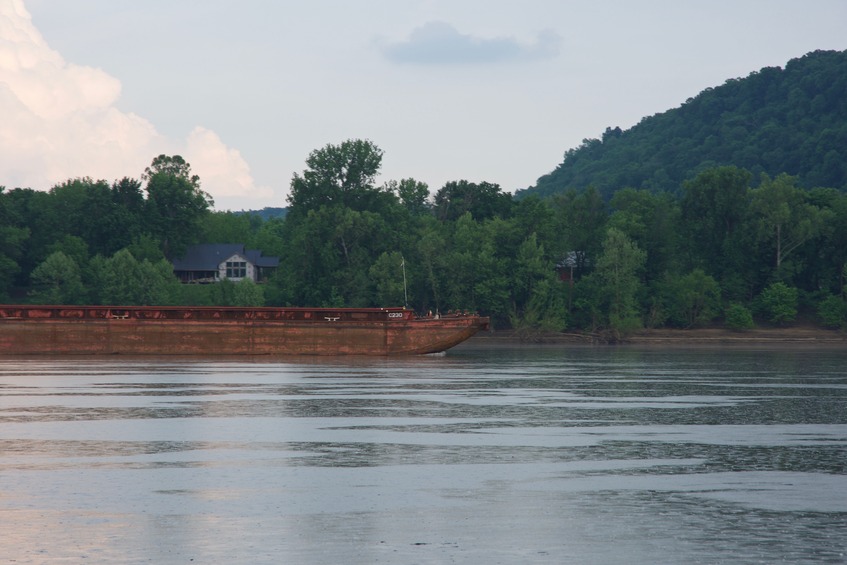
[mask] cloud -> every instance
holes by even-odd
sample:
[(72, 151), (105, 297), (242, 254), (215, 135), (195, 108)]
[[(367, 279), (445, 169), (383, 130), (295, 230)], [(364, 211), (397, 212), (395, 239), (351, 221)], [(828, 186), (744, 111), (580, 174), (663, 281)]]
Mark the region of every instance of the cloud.
[(198, 127), (184, 140), (171, 139), (159, 134), (152, 123), (140, 116), (117, 109), (116, 105), (121, 93), (121, 82), (102, 70), (70, 63), (49, 46), (33, 24), (22, 0), (0, 0), (0, 170), (0, 184), (10, 188), (19, 186), (45, 190), (67, 179), (86, 176), (109, 181), (126, 176), (138, 177), (155, 156), (163, 153), (184, 155), (200, 178), (203, 189), (215, 198), (217, 208), (247, 208), (270, 195), (271, 189), (256, 187), (246, 162), (238, 151), (227, 147), (213, 131)]
[(534, 42), (527, 44), (510, 37), (490, 38), (480, 38), (461, 33), (451, 25), (445, 22), (433, 21), (413, 30), (407, 40), (381, 45), (381, 51), (390, 60), (397, 63), (435, 65), (494, 63), (503, 61), (548, 58), (558, 54), (560, 38), (555, 32), (548, 30), (539, 33)]
[(197, 126), (189, 135), (184, 156), (191, 165), (193, 171), (201, 177), (201, 187), (215, 198), (216, 204), (220, 201), (235, 202), (248, 193), (251, 198), (269, 200), (275, 195), (270, 188), (256, 186), (248, 165), (238, 150), (227, 147), (213, 131)]

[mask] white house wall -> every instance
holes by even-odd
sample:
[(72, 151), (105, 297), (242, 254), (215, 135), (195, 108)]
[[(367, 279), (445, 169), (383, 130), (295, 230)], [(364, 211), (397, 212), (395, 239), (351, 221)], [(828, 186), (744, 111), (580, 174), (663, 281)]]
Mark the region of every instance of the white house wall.
[[(227, 269), (226, 264), (229, 262), (244, 262), (246, 265), (246, 278), (249, 278), (255, 282), (257, 280), (256, 275), (256, 266), (244, 257), (239, 254), (235, 254), (221, 262), (218, 266), (219, 278), (222, 280), (227, 278), (226, 273)], [(238, 281), (243, 279), (234, 277), (229, 280)]]

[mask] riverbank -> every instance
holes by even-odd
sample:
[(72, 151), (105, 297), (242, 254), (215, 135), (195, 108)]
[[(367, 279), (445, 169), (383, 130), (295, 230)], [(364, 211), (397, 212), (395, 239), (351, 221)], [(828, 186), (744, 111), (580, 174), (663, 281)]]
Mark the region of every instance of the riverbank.
[(486, 342), (493, 343), (518, 342), (549, 344), (599, 344), (668, 345), (705, 345), (720, 346), (743, 345), (769, 345), (789, 344), (794, 345), (847, 346), (847, 333), (840, 330), (833, 330), (811, 326), (797, 326), (795, 327), (759, 328), (741, 331), (735, 331), (723, 328), (673, 329), (643, 329), (617, 339), (609, 334), (584, 332), (543, 333), (530, 336), (522, 336), (511, 330), (492, 331), (479, 334), (473, 340), (478, 343)]

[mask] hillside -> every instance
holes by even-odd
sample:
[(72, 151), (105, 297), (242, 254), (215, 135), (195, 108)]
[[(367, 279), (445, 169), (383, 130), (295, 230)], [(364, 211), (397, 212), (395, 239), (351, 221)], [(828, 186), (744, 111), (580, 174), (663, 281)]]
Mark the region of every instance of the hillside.
[(774, 177), (781, 172), (797, 176), (799, 185), (806, 188), (825, 187), (847, 190), (847, 52), (816, 51), (787, 63), (784, 68), (766, 67), (741, 79), (731, 79), (719, 87), (706, 89), (677, 108), (645, 118), (631, 129), (607, 128), (601, 139), (586, 139), (580, 147), (569, 150), (554, 171), (539, 178), (535, 186), (517, 192), (518, 198), (533, 194), (546, 197), (570, 189), (581, 190), (592, 184), (607, 198), (616, 190), (627, 187), (678, 192), (683, 181), (712, 166), (734, 165), (751, 171), (757, 180), (762, 172)]

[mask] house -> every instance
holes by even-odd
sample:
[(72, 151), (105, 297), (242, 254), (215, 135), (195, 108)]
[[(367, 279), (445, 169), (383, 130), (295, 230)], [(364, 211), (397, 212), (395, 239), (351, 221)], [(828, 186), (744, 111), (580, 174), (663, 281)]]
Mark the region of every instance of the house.
[(279, 257), (263, 257), (261, 251), (245, 249), (244, 244), (200, 244), (190, 246), (183, 257), (173, 261), (174, 274), (184, 283), (213, 283), (225, 279), (238, 281), (249, 278), (256, 282), (264, 282), (279, 265)]
[(570, 251), (556, 264), (555, 269), (558, 275), (559, 280), (563, 282), (569, 282), (572, 286), (574, 282), (574, 271), (579, 267), (581, 258), (583, 263), (585, 263), (584, 252)]

